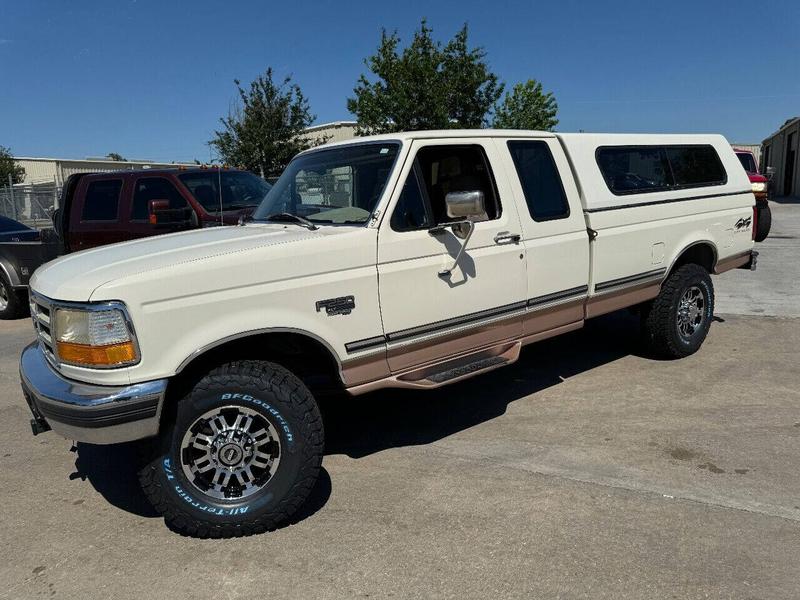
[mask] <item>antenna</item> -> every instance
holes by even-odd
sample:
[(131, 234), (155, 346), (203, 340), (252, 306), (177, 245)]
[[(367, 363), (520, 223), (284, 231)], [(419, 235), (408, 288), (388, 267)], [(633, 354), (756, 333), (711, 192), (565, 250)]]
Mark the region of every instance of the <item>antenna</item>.
[(221, 179), (221, 166), (219, 165), (217, 166), (218, 174), (218, 188), (219, 200), (220, 214), (219, 212), (220, 218), (220, 225), (224, 225), (223, 208), (223, 201)]

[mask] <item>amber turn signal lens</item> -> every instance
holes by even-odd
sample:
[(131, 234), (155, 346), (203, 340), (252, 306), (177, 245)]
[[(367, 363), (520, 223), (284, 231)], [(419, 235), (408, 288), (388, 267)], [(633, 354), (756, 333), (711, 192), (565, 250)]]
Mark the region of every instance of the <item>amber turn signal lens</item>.
[(103, 346), (94, 346), (65, 342), (57, 343), (58, 356), (61, 361), (78, 365), (95, 366), (109, 366), (132, 362), (136, 361), (136, 351), (131, 341), (122, 343)]

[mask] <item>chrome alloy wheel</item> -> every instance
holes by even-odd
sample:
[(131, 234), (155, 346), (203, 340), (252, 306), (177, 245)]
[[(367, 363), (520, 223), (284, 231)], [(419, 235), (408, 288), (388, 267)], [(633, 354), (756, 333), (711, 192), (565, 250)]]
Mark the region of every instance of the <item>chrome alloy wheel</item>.
[(689, 338), (693, 336), (701, 326), (703, 322), (706, 303), (704, 295), (698, 286), (690, 286), (684, 293), (679, 302), (677, 324), (680, 335), (685, 338)]
[(232, 405), (213, 409), (198, 417), (184, 435), (181, 444), (181, 461), (183, 472), (189, 481), (203, 493), (215, 498), (225, 500), (237, 500), (248, 497), (262, 489), (271, 479), (277, 470), (280, 461), (281, 449), (278, 433), (270, 421), (262, 414), (246, 407)]
[(6, 310), (8, 306), (10, 298), (9, 297), (10, 292), (3, 281), (0, 281), (0, 311)]

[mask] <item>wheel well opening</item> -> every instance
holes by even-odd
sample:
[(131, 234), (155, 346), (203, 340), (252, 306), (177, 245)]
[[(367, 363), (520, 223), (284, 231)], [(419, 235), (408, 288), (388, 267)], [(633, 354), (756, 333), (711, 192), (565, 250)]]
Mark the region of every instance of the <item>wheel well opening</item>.
[(319, 341), (307, 335), (293, 332), (267, 332), (232, 340), (210, 349), (194, 358), (174, 377), (170, 381), (161, 420), (164, 423), (174, 419), (177, 402), (188, 394), (200, 379), (213, 369), (223, 364), (238, 360), (262, 360), (276, 363), (284, 367), (301, 379), (313, 394), (337, 392), (344, 388), (338, 362), (330, 349)]
[(716, 252), (712, 245), (708, 243), (699, 243), (685, 249), (675, 262), (671, 271), (673, 271), (681, 266), (688, 264), (696, 264), (703, 267), (710, 273), (712, 273), (716, 262)]

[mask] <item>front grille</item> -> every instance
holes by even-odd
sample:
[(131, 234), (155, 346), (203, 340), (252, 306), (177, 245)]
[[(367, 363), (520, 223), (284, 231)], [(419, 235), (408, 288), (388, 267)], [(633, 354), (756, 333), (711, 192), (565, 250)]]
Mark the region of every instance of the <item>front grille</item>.
[(30, 299), (30, 305), (31, 315), (41, 348), (49, 362), (55, 366), (58, 366), (57, 354), (51, 328), (51, 324), (52, 306), (48, 300), (40, 296), (31, 294)]

